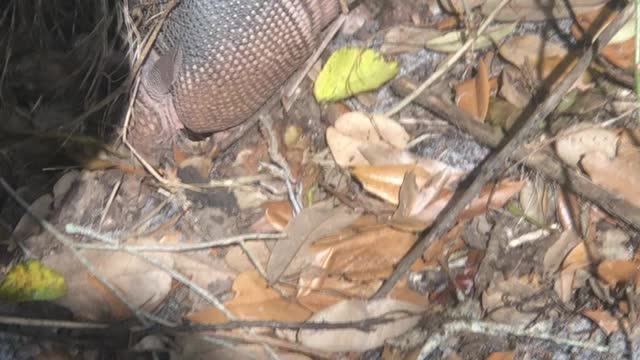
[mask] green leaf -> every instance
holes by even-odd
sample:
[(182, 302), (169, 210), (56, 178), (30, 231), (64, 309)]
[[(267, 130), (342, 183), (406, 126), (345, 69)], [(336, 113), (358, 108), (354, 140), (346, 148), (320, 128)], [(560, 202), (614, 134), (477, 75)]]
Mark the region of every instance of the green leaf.
[(382, 55), (375, 50), (349, 47), (345, 47), (333, 53), (321, 71), (315, 83), (314, 94), (318, 102), (338, 101), (359, 93), (376, 89), (397, 75), (400, 66), (394, 61), (386, 61)]
[(67, 293), (67, 285), (63, 276), (51, 269), (43, 266), (39, 261), (32, 260), (28, 260), (13, 267), (6, 276), (0, 283), (0, 298), (6, 301), (15, 302), (46, 300), (55, 300), (63, 296)]

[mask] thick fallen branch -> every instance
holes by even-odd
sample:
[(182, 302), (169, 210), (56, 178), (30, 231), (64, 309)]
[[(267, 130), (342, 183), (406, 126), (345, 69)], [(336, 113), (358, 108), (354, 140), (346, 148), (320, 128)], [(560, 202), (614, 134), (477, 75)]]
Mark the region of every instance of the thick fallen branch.
[[(502, 173), (518, 149), (540, 133), (541, 129), (540, 124), (557, 106), (568, 91), (582, 74), (586, 71), (595, 55), (605, 46), (634, 13), (634, 4), (628, 4), (625, 8), (587, 48), (576, 53), (580, 54), (578, 61), (565, 78), (561, 80), (553, 90), (549, 91), (550, 86), (549, 81), (541, 90), (530, 106), (524, 109), (520, 118), (514, 126), (515, 133), (498, 151), (489, 156), (487, 160), (475, 171), (469, 176), (474, 180), (467, 184), (461, 185), (449, 203), (436, 219), (432, 227), (421, 235), (418, 241), (399, 263), (390, 276), (374, 296), (374, 298), (386, 297), (400, 279), (404, 276), (411, 266), (423, 253), (432, 241), (441, 237), (449, 230), (460, 214), (477, 195), (485, 184), (497, 175)], [(554, 80), (567, 69), (573, 59), (567, 59), (556, 68), (549, 78)], [(538, 104), (535, 99), (546, 98), (543, 102)]]
[[(593, 183), (586, 177), (576, 171), (565, 166), (547, 150), (532, 152), (524, 148), (520, 148), (514, 153), (513, 161), (521, 161), (532, 169), (555, 181), (587, 199), (626, 223), (640, 230), (640, 209), (614, 194)], [(453, 105), (434, 95), (423, 93), (413, 101), (444, 119), (449, 121), (455, 126), (470, 134), (479, 143), (495, 148), (502, 142), (503, 136), (499, 130), (490, 125), (478, 122), (469, 115)], [(392, 84), (394, 91), (403, 97), (415, 89), (417, 84), (408, 78), (401, 78)]]

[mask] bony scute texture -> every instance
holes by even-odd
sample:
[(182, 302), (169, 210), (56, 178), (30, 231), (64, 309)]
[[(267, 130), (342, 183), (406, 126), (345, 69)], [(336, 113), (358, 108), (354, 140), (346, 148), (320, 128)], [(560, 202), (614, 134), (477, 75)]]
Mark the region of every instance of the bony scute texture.
[[(172, 132), (160, 130), (172, 124), (178, 124), (196, 132), (208, 132), (224, 130), (239, 124), (255, 113), (282, 84), (299, 68), (315, 49), (321, 32), (339, 13), (339, 0), (182, 0), (169, 15), (158, 37), (154, 50), (161, 57), (176, 51), (180, 51), (179, 63), (175, 63), (174, 76), (167, 89), (169, 98), (157, 100), (158, 96), (147, 96), (142, 101), (151, 101), (157, 104), (140, 106), (146, 111), (138, 111), (139, 119), (135, 120), (132, 131), (132, 143), (139, 143), (141, 147), (149, 149), (150, 135), (161, 135)], [(158, 85), (143, 76), (140, 86), (154, 93), (163, 93), (152, 89)], [(178, 119), (162, 119), (163, 116), (174, 116)], [(170, 111), (165, 106), (173, 106)]]

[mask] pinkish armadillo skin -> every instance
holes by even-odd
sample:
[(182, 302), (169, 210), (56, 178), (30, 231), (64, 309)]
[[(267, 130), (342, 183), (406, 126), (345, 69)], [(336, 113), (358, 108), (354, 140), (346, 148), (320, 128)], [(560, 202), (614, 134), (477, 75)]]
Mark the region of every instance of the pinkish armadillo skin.
[[(177, 70), (171, 92), (171, 100), (180, 123), (194, 132), (208, 132), (224, 130), (239, 124), (256, 112), (260, 107), (304, 62), (316, 48), (320, 33), (339, 13), (339, 0), (182, 0), (168, 17), (156, 43), (156, 50), (162, 55), (178, 47), (182, 52), (181, 65)], [(146, 106), (147, 111), (137, 110), (142, 118), (135, 121), (144, 128), (131, 131), (131, 136), (145, 137), (166, 133), (163, 128), (174, 121), (164, 121), (160, 124), (147, 124), (160, 121), (159, 116), (150, 116), (153, 112), (148, 110), (159, 106)], [(168, 113), (165, 109), (154, 112)], [(137, 139), (144, 142), (148, 139)]]

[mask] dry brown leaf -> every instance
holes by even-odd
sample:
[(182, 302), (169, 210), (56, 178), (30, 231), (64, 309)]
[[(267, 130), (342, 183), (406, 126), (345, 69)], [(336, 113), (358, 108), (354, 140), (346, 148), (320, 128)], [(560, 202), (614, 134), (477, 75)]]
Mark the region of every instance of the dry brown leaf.
[(355, 233), (350, 237), (345, 238), (339, 237), (330, 237), (321, 240), (312, 245), (310, 250), (315, 254), (312, 263), (315, 267), (324, 269), (327, 275), (341, 275), (349, 279), (370, 280), (380, 279), (390, 274), (396, 264), (412, 246), (416, 238), (414, 234), (396, 230), (387, 226), (371, 227), (368, 231)]
[(566, 164), (575, 168), (578, 166), (583, 157), (590, 153), (600, 152), (604, 156), (611, 159), (615, 157), (618, 141), (618, 136), (614, 131), (600, 127), (595, 124), (589, 123), (582, 123), (568, 128), (558, 134), (555, 146), (557, 155)]
[[(570, 52), (560, 44), (549, 40), (545, 40), (536, 35), (523, 35), (513, 37), (507, 40), (499, 47), (499, 52), (502, 57), (523, 71), (533, 71), (533, 75), (537, 81), (542, 81), (552, 74), (554, 75), (554, 84), (557, 84), (571, 70), (572, 66), (577, 60), (576, 58), (566, 59)], [(580, 89), (589, 88), (590, 78), (586, 72), (581, 78), (577, 80), (574, 86)], [(563, 66), (563, 73), (558, 76), (556, 69), (561, 63)], [(565, 64), (570, 60), (571, 64)]]
[[(590, 35), (594, 35), (611, 21), (614, 19), (618, 12), (607, 6), (602, 7), (582, 14), (576, 17), (577, 22), (580, 26), (574, 23), (571, 28), (572, 33), (577, 40), (582, 40), (582, 28)], [(632, 37), (620, 43), (610, 43), (601, 50), (601, 55), (614, 65), (623, 69), (630, 69), (634, 66), (635, 50), (635, 37)], [(597, 19), (598, 23), (594, 23)]]
[(543, 273), (550, 276), (556, 273), (560, 268), (569, 253), (582, 241), (574, 230), (570, 229), (562, 232), (558, 238), (548, 249), (545, 254), (543, 261)]
[[(298, 304), (285, 299), (276, 291), (269, 287), (266, 281), (261, 277), (257, 271), (248, 271), (238, 275), (233, 284), (233, 289), (235, 293), (235, 298), (224, 303), (228, 310), (242, 320), (264, 320), (297, 322), (304, 321), (312, 314), (309, 311)], [(186, 317), (191, 321), (202, 324), (218, 324), (228, 321), (216, 308), (210, 308), (202, 311), (190, 314)]]
[(461, 236), (465, 226), (465, 222), (460, 222), (449, 231), (448, 233), (431, 243), (420, 258), (412, 265), (411, 270), (417, 272), (425, 270), (425, 268), (439, 265), (444, 260), (451, 254), (466, 247), (466, 244)]
[(429, 306), (429, 301), (426, 296), (415, 291), (410, 288), (408, 282), (406, 275), (398, 282), (389, 295), (389, 298), (423, 307)]
[(428, 28), (421, 28), (412, 26), (400, 25), (392, 28), (385, 32), (384, 41), (381, 47), (381, 52), (388, 55), (409, 52), (415, 52), (423, 49), (426, 42), (442, 35), (441, 31)]
[(510, 352), (494, 352), (487, 357), (486, 360), (513, 360), (514, 358), (514, 352), (508, 351)]
[[(518, 181), (504, 181), (495, 186), (490, 184), (484, 187), (479, 196), (474, 199), (461, 214), (459, 220), (467, 219), (484, 213), (487, 209), (491, 208), (495, 209), (503, 207), (505, 203), (522, 189), (524, 182)], [(425, 223), (425, 227), (430, 226), (439, 213), (444, 209), (454, 194), (447, 190), (443, 190), (438, 198), (415, 216)]]
[(341, 301), (353, 298), (369, 298), (377, 291), (382, 283), (382, 280), (358, 282), (338, 276), (328, 276), (320, 269), (312, 269), (304, 269), (300, 277), (298, 284), (299, 291), (297, 299), (301, 305), (314, 312), (320, 311)]
[(357, 219), (360, 215), (345, 208), (339, 208), (329, 209), (320, 204), (312, 207), (303, 209), (289, 224), (286, 229), (287, 238), (278, 241), (272, 250), (266, 271), (269, 282), (274, 284), (285, 272), (289, 274), (293, 272), (297, 272), (303, 263), (301, 262), (292, 266), (292, 262), (296, 256), (298, 254), (316, 240), (323, 237), (339, 231), (350, 224)]
[(619, 329), (618, 323), (619, 325), (618, 319), (617, 319), (611, 315), (608, 311), (600, 310), (586, 310), (582, 313), (596, 323), (608, 336)]
[[(334, 322), (361, 321), (371, 318), (387, 315), (394, 320), (388, 323), (374, 326), (372, 331), (366, 331), (355, 329), (317, 330), (304, 329), (298, 332), (297, 339), (304, 345), (314, 349), (318, 349), (331, 352), (364, 351), (383, 345), (385, 340), (402, 334), (417, 324), (419, 318), (418, 314), (426, 308), (390, 299), (380, 299), (371, 301), (353, 300), (347, 300), (341, 302), (313, 315), (309, 321), (333, 323)], [(417, 314), (412, 316), (411, 312)]]
[[(139, 258), (123, 252), (108, 252), (92, 250), (82, 250), (81, 254), (86, 257), (100, 275), (107, 279), (124, 294), (130, 303), (148, 311), (153, 311), (161, 303), (171, 290), (172, 278), (166, 271), (159, 269)], [(97, 321), (103, 321), (126, 318), (132, 315), (129, 311), (124, 312), (122, 303), (110, 290), (95, 280), (89, 272), (70, 252), (65, 251), (58, 254), (49, 255), (43, 259), (43, 264), (55, 270), (65, 277), (69, 290), (67, 295), (57, 302), (69, 309), (79, 318)], [(173, 256), (168, 253), (144, 253), (169, 268), (173, 268)], [(138, 239), (134, 245), (157, 244), (154, 239)]]
[(615, 193), (636, 206), (640, 207), (640, 187), (636, 184), (640, 184), (640, 148), (624, 143), (620, 143), (616, 157), (612, 158), (601, 152), (595, 152), (586, 154), (582, 160), (581, 164), (593, 181), (595, 183)]
[(476, 120), (480, 122), (484, 122), (488, 111), (491, 92), (488, 69), (486, 65), (481, 58), (478, 63), (477, 73), (476, 77), (465, 81), (456, 86), (456, 95), (455, 102), (457, 106), (470, 115)]
[[(254, 265), (244, 251), (241, 246), (238, 245), (231, 247), (225, 256), (225, 261), (230, 268), (239, 273), (255, 269)], [(246, 247), (257, 260), (263, 268), (266, 268), (269, 257), (271, 252), (264, 241), (252, 241), (250, 242), (246, 242), (244, 246)]]
[(570, 300), (573, 290), (581, 286), (581, 282), (576, 280), (583, 280), (581, 277), (577, 279), (577, 274), (582, 274), (590, 264), (590, 259), (584, 241), (581, 241), (571, 250), (564, 260), (562, 266), (561, 270), (554, 284), (554, 289), (558, 294), (560, 298), (563, 302), (567, 302)]
[(504, 69), (502, 73), (501, 80), (500, 95), (510, 103), (521, 109), (525, 107), (530, 102), (531, 94), (526, 89), (521, 73), (516, 68), (509, 66)]
[(278, 231), (283, 231), (292, 218), (293, 216), (293, 209), (289, 201), (273, 201), (263, 204), (263, 206), (265, 209), (265, 216), (267, 221)]
[(611, 287), (618, 285), (616, 284), (635, 282), (640, 273), (640, 264), (630, 260), (604, 260), (597, 266), (597, 273), (599, 277)]
[(393, 204), (398, 204), (399, 200), (399, 192), (405, 176), (412, 171), (415, 175), (416, 186), (420, 188), (430, 181), (433, 175), (422, 168), (414, 165), (388, 165), (386, 166), (363, 166), (357, 167), (352, 170), (352, 175), (356, 177), (361, 183), (365, 190)]
[(409, 141), (410, 136), (398, 122), (380, 115), (369, 115), (358, 112), (352, 112), (341, 115), (336, 121), (334, 127), (328, 128), (326, 134), (327, 142), (336, 162), (339, 166), (346, 167), (370, 164), (361, 154), (359, 148), (366, 145), (377, 145), (386, 147), (390, 149), (403, 149)]

